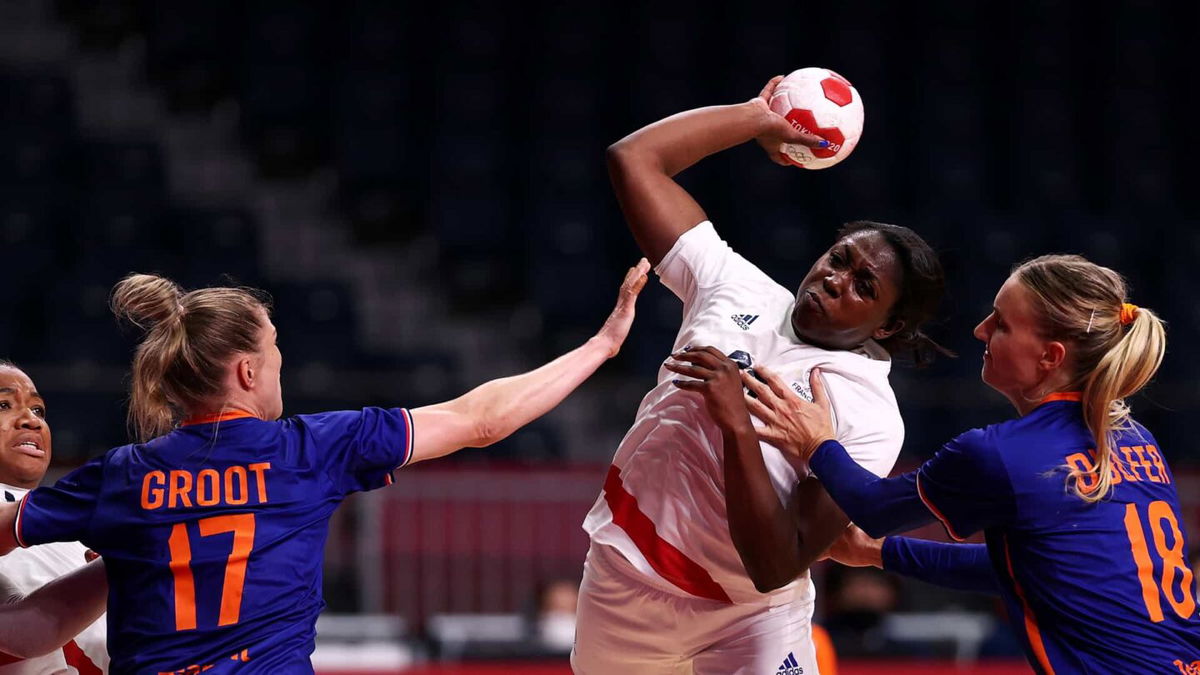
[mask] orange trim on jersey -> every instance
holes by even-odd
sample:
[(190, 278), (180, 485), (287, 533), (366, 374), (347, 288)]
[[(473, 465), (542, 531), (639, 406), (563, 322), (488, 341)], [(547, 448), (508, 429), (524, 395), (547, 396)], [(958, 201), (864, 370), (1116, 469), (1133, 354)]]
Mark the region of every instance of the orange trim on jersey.
[(1023, 590), (1016, 578), (1013, 568), (1007, 536), (1004, 540), (1005, 558), (1009, 575), (1011, 579), (1016, 596), (1020, 601), (1023, 609), (1025, 630), (1032, 651), (1045, 675), (1055, 675), (1055, 671), (1049, 661), (1036, 619), (1029, 605)]
[(927, 496), (921, 485), (921, 477), (918, 472), (916, 479), (916, 484), (919, 497), (928, 510), (935, 516), (944, 527), (948, 535), (957, 542), (964, 542), (966, 538), (958, 535), (954, 530), (950, 522)]
[(230, 410), (230, 411), (198, 417), (189, 418), (182, 421), (179, 426), (187, 426), (220, 422), (251, 417), (257, 417), (253, 414), (242, 410)]
[(620, 476), (620, 469), (615, 466), (610, 466), (604, 486), (605, 499), (612, 513), (613, 523), (626, 532), (638, 549), (657, 573), (672, 584), (694, 596), (731, 604), (731, 600), (722, 588), (701, 565), (692, 560), (676, 547), (659, 536), (655, 525), (646, 514), (641, 511), (636, 498), (625, 489)]
[(1059, 401), (1067, 401), (1080, 402), (1082, 399), (1082, 391), (1071, 391), (1069, 392), (1057, 392), (1049, 395), (1040, 400), (1038, 404), (1039, 406), (1047, 403)]

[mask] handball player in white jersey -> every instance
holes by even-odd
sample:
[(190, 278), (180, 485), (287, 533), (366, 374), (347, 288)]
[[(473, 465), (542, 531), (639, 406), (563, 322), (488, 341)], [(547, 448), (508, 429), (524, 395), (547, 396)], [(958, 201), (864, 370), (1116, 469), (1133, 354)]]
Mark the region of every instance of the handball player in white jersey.
[[(592, 538), (579, 599), (573, 669), (582, 675), (695, 673), (699, 675), (745, 673), (811, 675), (817, 671), (811, 635), (814, 590), (807, 569), (846, 528), (848, 520), (805, 469), (730, 420), (714, 419), (723, 388), (709, 388), (705, 376), (735, 361), (740, 367), (767, 366), (803, 395), (808, 395), (808, 372), (819, 365), (833, 403), (838, 438), (860, 464), (880, 476), (889, 474), (903, 442), (903, 426), (888, 379), (893, 353), (924, 362), (940, 349), (918, 330), (933, 313), (943, 292), (943, 274), (935, 253), (918, 235), (904, 227), (861, 221), (844, 226), (833, 246), (815, 262), (795, 292), (776, 283), (723, 242), (699, 205), (672, 177), (706, 156), (753, 139), (778, 163), (779, 144), (793, 141), (816, 147), (824, 140), (798, 132), (766, 106), (779, 77), (748, 103), (691, 110), (651, 124), (609, 148), (609, 168), (617, 197), (635, 238), (664, 284), (683, 301), (683, 318), (671, 358), (659, 372), (657, 384), (643, 399), (634, 423), (617, 450), (601, 494), (583, 525)], [(736, 510), (763, 527), (790, 531), (801, 552), (799, 568), (746, 572), (737, 549), (766, 539), (730, 531), (728, 514)], [(774, 495), (751, 494), (733, 473), (742, 465), (724, 458), (733, 454), (745, 461), (763, 461), (772, 479)]]
[[(39, 484), (47, 470), (52, 453), (50, 426), (46, 419), (46, 405), (28, 375), (10, 362), (0, 360), (0, 503), (16, 503), (31, 489)], [(0, 641), (0, 675), (96, 675), (107, 672), (106, 625), (102, 617), (89, 625), (85, 624), (57, 644), (67, 643), (61, 648), (30, 659), (5, 651)], [(6, 603), (31, 593), (49, 582), (85, 566), (89, 557), (86, 547), (77, 542), (62, 542), (22, 549), (0, 559), (0, 603)], [(1, 618), (7, 625), (0, 629), (6, 638), (15, 631), (29, 628), (28, 618), (22, 624), (18, 618), (6, 614)], [(83, 594), (77, 594), (80, 603), (77, 610), (66, 624), (79, 623), (73, 619), (91, 614), (96, 603), (84, 601)], [(84, 588), (107, 588), (102, 569), (100, 574), (89, 572), (92, 584), (84, 582)], [(45, 652), (23, 639), (19, 644), (30, 653)], [(103, 606), (103, 592), (95, 595)]]

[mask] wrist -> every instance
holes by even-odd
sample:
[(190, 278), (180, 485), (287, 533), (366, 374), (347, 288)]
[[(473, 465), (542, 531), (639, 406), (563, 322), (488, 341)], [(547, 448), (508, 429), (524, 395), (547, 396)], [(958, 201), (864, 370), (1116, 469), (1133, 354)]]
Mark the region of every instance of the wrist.
[(811, 460), (825, 443), (837, 440), (831, 435), (823, 435), (815, 438), (810, 445), (803, 449), (805, 451), (803, 455)]
[(581, 348), (586, 351), (595, 353), (602, 356), (604, 360), (614, 357), (618, 353), (621, 343), (601, 332), (588, 339)]
[(772, 129), (771, 118), (771, 113), (768, 102), (759, 97), (755, 97), (742, 105), (751, 122), (753, 135), (756, 139)]

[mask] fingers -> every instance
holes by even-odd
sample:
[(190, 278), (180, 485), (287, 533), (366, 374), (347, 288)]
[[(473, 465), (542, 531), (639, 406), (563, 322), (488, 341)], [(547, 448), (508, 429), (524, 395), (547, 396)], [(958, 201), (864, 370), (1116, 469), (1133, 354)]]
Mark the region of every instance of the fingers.
[(830, 410), (830, 403), (826, 391), (823, 379), (821, 375), (820, 367), (814, 367), (810, 372), (810, 387), (813, 398), (813, 402), (821, 406), (828, 411)]
[(635, 297), (640, 293), (647, 283), (650, 266), (646, 258), (642, 258), (636, 265), (628, 270), (622, 284), (622, 291)]
[(764, 366), (758, 366), (755, 370), (766, 382), (776, 397), (785, 399), (796, 396), (773, 371)]
[(759, 93), (759, 97), (768, 101), (778, 84), (785, 77), (782, 75), (777, 75), (770, 79)]
[(741, 371), (741, 376), (744, 386), (767, 406), (773, 409), (775, 397), (769, 388), (747, 371)]
[(758, 418), (764, 424), (770, 426), (775, 420), (775, 411), (764, 404), (760, 400), (744, 394), (744, 398), (748, 410), (753, 416)]
[(716, 349), (712, 347), (704, 346), (706, 347), (691, 348), (677, 352), (671, 355), (671, 359), (678, 361), (683, 361), (704, 367), (713, 370), (719, 367), (723, 361), (729, 360)]
[(698, 379), (699, 380), (706, 380), (711, 378), (714, 373), (712, 369), (690, 365), (673, 361), (668, 361), (663, 364), (666, 369), (681, 375)]

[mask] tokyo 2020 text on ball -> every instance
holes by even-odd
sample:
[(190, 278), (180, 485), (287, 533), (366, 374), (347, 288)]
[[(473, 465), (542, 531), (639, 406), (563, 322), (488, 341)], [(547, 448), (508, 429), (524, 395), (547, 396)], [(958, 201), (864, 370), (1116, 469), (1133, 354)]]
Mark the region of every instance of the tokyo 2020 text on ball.
[(809, 67), (794, 71), (785, 77), (776, 88), (769, 102), (771, 110), (785, 117), (795, 128), (821, 137), (830, 143), (826, 148), (811, 148), (798, 144), (782, 144), (780, 150), (782, 156), (789, 164), (806, 169), (823, 169), (839, 163), (852, 153), (863, 133), (864, 111), (861, 95), (848, 80), (832, 70), (816, 67)]

